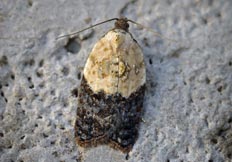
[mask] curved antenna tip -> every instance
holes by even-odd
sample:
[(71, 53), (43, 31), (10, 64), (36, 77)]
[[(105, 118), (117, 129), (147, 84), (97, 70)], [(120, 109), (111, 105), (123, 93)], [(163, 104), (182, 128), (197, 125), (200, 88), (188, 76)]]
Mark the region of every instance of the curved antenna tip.
[(56, 40), (66, 37), (76, 35), (86, 30), (90, 29), (94, 27), (105, 23), (110, 21), (117, 20), (119, 19), (117, 18), (111, 18), (113, 19), (109, 19), (98, 23), (90, 26), (79, 31), (72, 33), (64, 35), (62, 35), (56, 38)]

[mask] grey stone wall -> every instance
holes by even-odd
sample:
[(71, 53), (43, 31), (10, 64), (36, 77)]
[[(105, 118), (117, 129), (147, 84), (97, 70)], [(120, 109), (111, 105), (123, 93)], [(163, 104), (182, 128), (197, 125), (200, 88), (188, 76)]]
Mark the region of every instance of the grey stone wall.
[(165, 36), (176, 41), (172, 41), (154, 36), (152, 32), (142, 30), (131, 24), (130, 31), (143, 49), (147, 72), (147, 88), (144, 103), (145, 112), (137, 141), (129, 155), (129, 162), (223, 162), (232, 160), (232, 43), (232, 0), (176, 0), (122, 1), (66, 0), (0, 0), (0, 162), (76, 162), (82, 155), (84, 161), (124, 161), (126, 155), (104, 146), (86, 150), (81, 154), (75, 143), (73, 126), (77, 104), (77, 89), (79, 85), (83, 67), (90, 51), (96, 41), (113, 26), (113, 22), (102, 25), (80, 34), (74, 39), (67, 38), (56, 40), (58, 36), (70, 33), (104, 20), (122, 15), (151, 28)]

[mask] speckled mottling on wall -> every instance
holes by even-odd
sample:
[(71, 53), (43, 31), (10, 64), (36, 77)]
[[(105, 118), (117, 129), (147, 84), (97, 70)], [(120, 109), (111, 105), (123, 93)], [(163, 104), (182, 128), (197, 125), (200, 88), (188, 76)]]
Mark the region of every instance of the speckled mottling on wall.
[(161, 162), (167, 161), (174, 162), (181, 161), (185, 162), (189, 161), (228, 162), (232, 160), (231, 142), (232, 138), (232, 108), (232, 43), (231, 0), (223, 0), (219, 1), (211, 0), (194, 1), (190, 0), (170, 1), (153, 0), (145, 1), (140, 0), (130, 1), (109, 1), (105, 0), (99, 1), (90, 0), (48, 1), (44, 0), (34, 1), (14, 0), (10, 1), (0, 1), (0, 161), (9, 162), (40, 162), (44, 161), (55, 162), (65, 161), (70, 162), (82, 161), (86, 162), (95, 161), (107, 162), (111, 161), (120, 162), (125, 160), (125, 155), (104, 145), (92, 149), (82, 150), (75, 144), (74, 125), (76, 114), (78, 90), (83, 68), (90, 52), (96, 42), (115, 25), (110, 22), (81, 33), (75, 37), (56, 40), (58, 36), (79, 30), (104, 20), (122, 15), (151, 28), (166, 37), (177, 41), (173, 41), (155, 36), (147, 30), (141, 30), (135, 25), (130, 24), (130, 32), (137, 41), (143, 51), (147, 74), (147, 86), (143, 105), (144, 109), (143, 121), (140, 125), (138, 138), (129, 154), (128, 162), (146, 162), (150, 161)]

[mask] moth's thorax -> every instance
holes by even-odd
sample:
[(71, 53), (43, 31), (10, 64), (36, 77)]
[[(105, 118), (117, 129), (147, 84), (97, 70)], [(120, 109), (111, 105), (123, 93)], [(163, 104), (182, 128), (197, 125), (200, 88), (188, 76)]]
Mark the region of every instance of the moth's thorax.
[(106, 94), (112, 95), (110, 94), (120, 93), (124, 97), (128, 97), (140, 87), (145, 84), (146, 77), (144, 60), (143, 59), (143, 54), (139, 46), (136, 41), (132, 38), (131, 34), (121, 29), (112, 29), (98, 41), (95, 45), (90, 54), (85, 66), (84, 71), (84, 76), (88, 84), (93, 92), (98, 92), (102, 91)]

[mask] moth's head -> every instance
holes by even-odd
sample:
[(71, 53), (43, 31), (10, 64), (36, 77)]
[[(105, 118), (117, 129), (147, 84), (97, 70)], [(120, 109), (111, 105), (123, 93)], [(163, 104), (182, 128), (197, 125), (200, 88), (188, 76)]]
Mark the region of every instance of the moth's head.
[(117, 29), (121, 29), (126, 31), (127, 32), (128, 32), (129, 24), (128, 23), (128, 19), (125, 17), (121, 18), (120, 18), (116, 20), (115, 24), (115, 28)]

